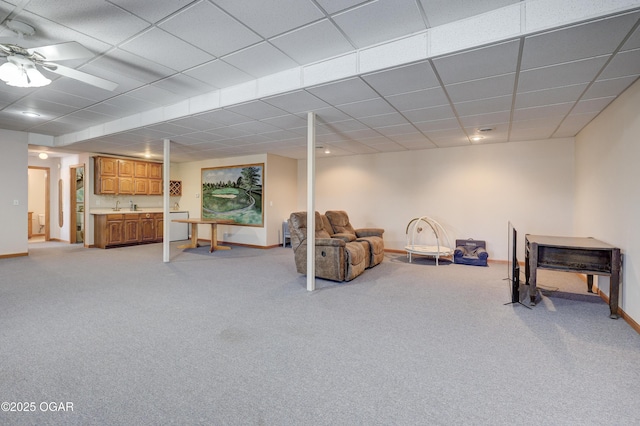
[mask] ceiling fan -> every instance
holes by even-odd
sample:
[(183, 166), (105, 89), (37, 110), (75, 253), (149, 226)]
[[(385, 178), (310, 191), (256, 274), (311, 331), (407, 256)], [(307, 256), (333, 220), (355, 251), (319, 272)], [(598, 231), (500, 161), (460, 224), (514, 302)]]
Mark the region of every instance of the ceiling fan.
[[(69, 42), (32, 48), (26, 48), (10, 43), (0, 43), (0, 56), (5, 56), (8, 61), (0, 66), (0, 78), (9, 85), (20, 87), (43, 87), (52, 81), (41, 73), (38, 68), (67, 77), (110, 91), (114, 91), (118, 84), (102, 78), (53, 62), (93, 57), (93, 53), (78, 42)], [(20, 38), (34, 34), (35, 30), (27, 24), (13, 20), (4, 24)]]

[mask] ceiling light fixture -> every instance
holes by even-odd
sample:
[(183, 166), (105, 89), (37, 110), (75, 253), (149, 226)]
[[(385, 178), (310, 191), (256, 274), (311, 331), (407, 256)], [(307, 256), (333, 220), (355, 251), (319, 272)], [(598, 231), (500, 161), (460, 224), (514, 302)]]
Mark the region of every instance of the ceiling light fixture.
[(40, 152), (42, 153), (39, 153), (38, 157), (43, 160), (47, 159), (48, 158), (48, 154), (44, 152)]
[(40, 115), (40, 114), (33, 112), (29, 111), (25, 111), (21, 113), (29, 117), (39, 117)]
[(484, 137), (479, 135), (475, 135), (470, 137), (470, 140), (476, 142), (481, 140), (485, 138)]
[(8, 85), (16, 87), (40, 87), (45, 86), (51, 83), (51, 80), (47, 78), (37, 70), (33, 62), (28, 59), (18, 55), (7, 56), (7, 62), (0, 66), (0, 78)]

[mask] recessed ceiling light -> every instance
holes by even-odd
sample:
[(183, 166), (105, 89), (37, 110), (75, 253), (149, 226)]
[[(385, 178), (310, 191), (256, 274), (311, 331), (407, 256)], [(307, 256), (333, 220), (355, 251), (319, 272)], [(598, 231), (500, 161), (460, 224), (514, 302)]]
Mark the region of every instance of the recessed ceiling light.
[(476, 142), (481, 140), (485, 138), (484, 137), (479, 135), (473, 135), (475, 136), (471, 136), (470, 139), (472, 141), (476, 141)]
[(33, 112), (29, 111), (25, 111), (21, 113), (23, 114), (30, 117), (39, 117), (40, 115), (40, 114)]
[(39, 158), (44, 160), (48, 158), (48, 154), (44, 152), (40, 152), (38, 156)]

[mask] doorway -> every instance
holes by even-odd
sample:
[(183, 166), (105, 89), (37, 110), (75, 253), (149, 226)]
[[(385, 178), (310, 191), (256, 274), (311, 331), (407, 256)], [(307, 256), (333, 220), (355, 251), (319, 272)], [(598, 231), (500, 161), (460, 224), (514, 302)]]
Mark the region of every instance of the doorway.
[(46, 167), (28, 166), (28, 196), (29, 242), (50, 241), (50, 227), (49, 223), (50, 219), (50, 168)]
[(78, 165), (70, 166), (70, 223), (69, 227), (70, 233), (70, 243), (84, 243), (85, 204), (84, 201), (84, 164)]

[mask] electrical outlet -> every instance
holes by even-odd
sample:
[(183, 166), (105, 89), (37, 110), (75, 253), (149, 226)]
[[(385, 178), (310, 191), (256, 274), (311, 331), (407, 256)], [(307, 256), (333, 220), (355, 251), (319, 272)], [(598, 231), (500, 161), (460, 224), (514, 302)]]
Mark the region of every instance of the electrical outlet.
[(18, 206), (19, 204), (19, 200), (13, 200), (13, 204), (14, 206)]
[(198, 193), (196, 193), (195, 197), (198, 198), (200, 198), (200, 194)]

